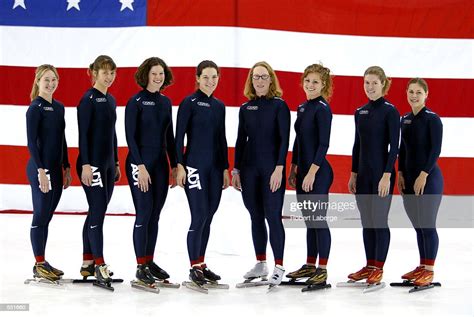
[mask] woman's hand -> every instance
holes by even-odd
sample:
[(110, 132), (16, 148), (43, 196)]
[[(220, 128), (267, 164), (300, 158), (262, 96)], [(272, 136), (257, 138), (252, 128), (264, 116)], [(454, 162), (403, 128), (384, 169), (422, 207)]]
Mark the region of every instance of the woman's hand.
[(86, 186), (90, 187), (92, 183), (93, 176), (91, 166), (90, 164), (84, 164), (86, 165), (82, 165), (81, 182)]
[(177, 185), (183, 188), (184, 188), (186, 181), (186, 172), (183, 165), (179, 164), (177, 166), (177, 178), (176, 176)]
[(48, 193), (50, 190), (50, 180), (49, 180), (45, 170), (43, 168), (39, 168), (38, 171), (38, 176), (39, 186), (42, 193)]
[(140, 164), (139, 166), (138, 164), (138, 185), (139, 189), (143, 192), (147, 192), (149, 190), (149, 186), (152, 182), (151, 183), (151, 178), (144, 164)]
[(270, 190), (273, 192), (275, 192), (281, 187), (282, 179), (283, 166), (279, 165), (277, 166), (276, 166), (274, 171), (271, 176), (269, 186), (270, 184)]
[(68, 166), (63, 172), (63, 188), (66, 189), (71, 185), (72, 181), (71, 172), (70, 174), (70, 169)]

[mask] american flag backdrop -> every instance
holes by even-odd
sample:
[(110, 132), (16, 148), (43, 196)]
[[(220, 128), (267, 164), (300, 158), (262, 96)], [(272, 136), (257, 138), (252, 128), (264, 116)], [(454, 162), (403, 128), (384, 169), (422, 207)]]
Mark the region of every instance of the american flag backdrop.
[[(91, 84), (86, 72), (88, 65), (100, 54), (110, 55), (118, 65), (117, 79), (110, 91), (117, 99), (117, 133), (122, 170), (127, 152), (124, 128), (124, 107), (128, 98), (139, 90), (133, 78), (136, 68), (146, 57), (159, 56), (171, 66), (176, 82), (164, 91), (176, 105), (194, 90), (195, 67), (201, 60), (210, 59), (222, 67), (220, 83), (214, 95), (227, 104), (226, 131), (232, 166), (239, 107), (244, 100), (243, 88), (247, 71), (257, 61), (266, 60), (276, 70), (283, 90), (283, 96), (292, 111), (292, 124), (296, 118), (296, 109), (305, 99), (300, 83), (301, 73), (308, 64), (321, 62), (334, 73), (334, 94), (330, 103), (334, 114), (328, 159), (333, 166), (335, 177), (331, 193), (346, 193), (354, 134), (353, 112), (366, 102), (362, 74), (371, 65), (380, 65), (394, 81), (387, 97), (403, 114), (409, 111), (405, 90), (409, 77), (424, 77), (430, 88), (427, 106), (440, 115), (444, 125), (443, 147), (439, 164), (445, 176), (445, 195), (474, 195), (474, 95), (473, 1), (469, 0), (388, 0), (384, 1), (368, 0), (180, 0), (0, 0), (0, 210), (32, 210), (31, 196), (25, 170), (28, 157), (25, 114), (30, 101), (29, 94), (37, 65), (46, 63), (56, 65), (61, 81), (54, 97), (66, 105), (66, 134), (71, 164), (74, 168), (78, 152), (78, 134), (75, 108), (84, 92)], [(77, 176), (73, 170), (73, 187), (65, 191), (58, 210), (63, 211), (87, 210), (87, 204)], [(108, 212), (133, 212), (133, 207), (123, 170)], [(290, 151), (294, 140), (294, 132), (292, 128)], [(178, 110), (174, 107), (174, 122)]]

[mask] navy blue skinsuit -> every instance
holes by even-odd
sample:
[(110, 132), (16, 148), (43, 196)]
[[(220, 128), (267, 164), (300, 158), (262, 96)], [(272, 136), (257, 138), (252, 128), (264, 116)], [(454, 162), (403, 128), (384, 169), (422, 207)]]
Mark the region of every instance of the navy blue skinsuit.
[(235, 149), (235, 167), (240, 173), (243, 201), (250, 214), (252, 225), (252, 236), (257, 260), (266, 260), (266, 247), (268, 239), (267, 229), (265, 223), (266, 218), (270, 232), (270, 241), (276, 264), (282, 265), (285, 240), (285, 233), (281, 217), (286, 181), (286, 175), (284, 167), (281, 187), (276, 192), (272, 193), (270, 187), (270, 178), (277, 165), (285, 166), (289, 143), (290, 119), (290, 111), (285, 101), (278, 97), (272, 98), (260, 97), (243, 104), (240, 108), (238, 134)]
[[(210, 97), (199, 90), (185, 98), (181, 103), (178, 111), (176, 133), (176, 142), (177, 162), (181, 164), (186, 168), (187, 176), (185, 189), (191, 213), (191, 223), (188, 233), (187, 240), (188, 252), (191, 265), (203, 262), (209, 238), (212, 219), (219, 206), (222, 192), (224, 170), (228, 168), (228, 153), (225, 132), (225, 105), (219, 100), (211, 95)], [(185, 133), (187, 137), (186, 151), (183, 155)]]
[[(374, 101), (370, 101), (364, 106), (356, 110), (355, 115), (356, 132), (352, 156), (352, 172), (357, 173), (356, 198), (361, 217), (363, 229), (363, 237), (367, 262), (378, 267), (382, 268), (387, 256), (390, 240), (390, 231), (388, 227), (388, 217), (396, 175), (395, 176), (394, 164), (397, 159), (400, 128), (400, 116), (396, 108), (382, 97)], [(391, 173), (389, 195), (383, 198), (378, 195), (378, 185), (384, 173)]]
[(83, 165), (90, 164), (93, 172), (92, 186), (82, 184), (90, 208), (83, 229), (83, 255), (86, 260), (91, 254), (97, 265), (103, 262), (103, 224), (106, 211), (114, 189), (115, 173), (115, 167), (118, 162), (117, 141), (115, 129), (116, 115), (116, 103), (114, 97), (108, 93), (106, 95), (94, 88), (90, 88), (83, 96), (77, 109), (79, 133), (79, 155), (76, 166), (79, 177), (81, 177)]
[[(329, 103), (321, 96), (314, 99), (310, 100), (299, 106), (295, 125), (296, 137), (294, 142), (292, 163), (298, 166), (297, 172), (296, 185), (298, 201), (310, 200), (314, 202), (319, 201), (328, 203), (328, 196), (330, 187), (333, 181), (333, 171), (331, 166), (326, 159), (326, 154), (329, 147), (329, 143), (331, 130), (332, 114)], [(331, 244), (331, 235), (326, 221), (311, 221), (307, 226), (307, 263), (315, 262), (319, 253), (319, 264), (326, 265), (328, 260)], [(319, 166), (317, 173), (316, 173), (312, 191), (308, 192), (303, 191), (302, 187), (303, 181), (312, 164)], [(318, 210), (314, 213), (310, 212), (308, 216), (322, 216), (326, 216), (327, 212), (327, 205), (322, 205), (326, 207)]]
[[(426, 265), (433, 265), (438, 251), (439, 240), (436, 228), (436, 220), (442, 197), (444, 183), (442, 174), (437, 162), (441, 151), (443, 128), (442, 122), (437, 114), (424, 107), (416, 116), (411, 112), (401, 118), (401, 141), (399, 159), (399, 170), (405, 179), (405, 188), (403, 198), (406, 211), (416, 231), (420, 258)], [(423, 170), (428, 174), (422, 196), (414, 196), (414, 182)]]
[[(159, 217), (167, 196), (169, 180), (169, 170), (168, 157), (172, 167), (176, 167), (175, 143), (173, 134), (172, 113), (172, 105), (170, 99), (158, 92), (152, 93), (145, 89), (135, 95), (128, 101), (125, 112), (125, 125), (126, 135), (129, 151), (126, 162), (126, 172), (136, 211), (136, 217), (133, 234), (134, 246), (137, 260), (140, 265), (153, 258), (158, 232), (158, 225)], [(144, 164), (151, 178), (151, 183), (147, 192), (142, 192), (138, 186), (138, 168), (140, 164)]]
[[(31, 157), (27, 165), (27, 175), (31, 186), (33, 205), (33, 219), (31, 227), (30, 236), (34, 254), (38, 262), (44, 261), (45, 250), (48, 234), (48, 225), (52, 218), (61, 196), (63, 185), (63, 175), (62, 168), (68, 168), (69, 165), (65, 135), (64, 105), (53, 99), (52, 104), (39, 96), (33, 100), (26, 113), (28, 148)], [(39, 187), (38, 172), (38, 168), (43, 168), (50, 182), (50, 191), (47, 193), (42, 193)]]

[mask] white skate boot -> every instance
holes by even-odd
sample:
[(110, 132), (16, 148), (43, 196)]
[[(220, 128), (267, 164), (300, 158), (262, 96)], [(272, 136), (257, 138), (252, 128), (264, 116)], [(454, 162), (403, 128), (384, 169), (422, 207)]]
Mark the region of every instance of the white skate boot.
[[(252, 287), (257, 286), (268, 285), (267, 275), (269, 274), (267, 264), (266, 262), (258, 262), (251, 270), (247, 272), (244, 276), (245, 281), (236, 285), (237, 288), (241, 288)], [(258, 279), (260, 280), (255, 281), (253, 280)]]

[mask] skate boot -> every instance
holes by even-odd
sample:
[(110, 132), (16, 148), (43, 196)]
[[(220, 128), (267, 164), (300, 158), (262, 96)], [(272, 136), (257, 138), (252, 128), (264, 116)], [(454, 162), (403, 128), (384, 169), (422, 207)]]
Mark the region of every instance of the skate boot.
[(412, 281), (416, 279), (421, 275), (424, 270), (424, 266), (418, 266), (413, 270), (401, 276), (403, 277), (400, 277), (404, 280)]
[(97, 286), (106, 289), (110, 291), (114, 291), (114, 289), (111, 285), (112, 279), (110, 276), (110, 272), (107, 265), (106, 264), (96, 265), (94, 275), (96, 279), (93, 283), (94, 286)]
[(145, 264), (137, 265), (136, 276), (137, 281), (145, 285), (152, 286), (155, 282), (155, 280), (149, 269), (149, 267)]
[(315, 271), (314, 275), (306, 281), (306, 284), (313, 285), (325, 285), (327, 280), (327, 270), (318, 267)]
[(64, 272), (63, 271), (56, 268), (52, 266), (47, 262), (44, 262), (48, 265), (49, 265), (54, 273), (55, 274), (59, 277), (61, 278), (64, 274)]
[(367, 279), (367, 283), (371, 285), (376, 284), (380, 284), (381, 281), (383, 277), (383, 270), (379, 268), (373, 268), (369, 275)]
[(274, 269), (273, 273), (269, 280), (269, 284), (270, 288), (274, 287), (280, 284), (284, 275), (285, 270), (284, 270), (283, 266), (279, 265), (276, 265)]
[(207, 267), (206, 267), (202, 269), (203, 273), (204, 276), (206, 280), (211, 281), (209, 282), (217, 283), (221, 278), (220, 276), (216, 274)]
[(51, 266), (46, 262), (42, 263), (36, 263), (34, 267), (33, 268), (33, 273), (35, 278), (49, 280), (47, 281), (55, 282), (60, 279), (54, 272)]
[(202, 286), (206, 284), (206, 280), (203, 272), (201, 268), (199, 267), (192, 267), (190, 270), (190, 272), (189, 277), (190, 281), (199, 286)]
[(95, 267), (93, 263), (86, 266), (81, 266), (80, 273), (83, 278), (86, 279), (87, 277), (94, 276), (95, 271)]
[(268, 271), (267, 263), (265, 262), (258, 262), (253, 268), (244, 275), (244, 279), (249, 280), (255, 279), (258, 278), (266, 279), (269, 272)]
[(291, 279), (291, 281), (295, 281), (299, 279), (312, 277), (316, 272), (316, 268), (314, 265), (310, 265), (304, 264), (301, 268), (297, 270), (286, 275), (286, 277)]
[(370, 276), (369, 275), (374, 268), (366, 266), (360, 270), (354, 273), (352, 273), (348, 275), (348, 278), (353, 281), (359, 281), (365, 279), (366, 279)]
[(96, 265), (94, 272), (94, 275), (96, 279), (99, 283), (109, 283), (112, 281), (108, 267), (106, 264)]
[(151, 274), (156, 280), (161, 280), (159, 281), (166, 280), (171, 276), (167, 273), (167, 272), (158, 266), (155, 262), (151, 261), (147, 263), (149, 270)]
[(424, 269), (418, 277), (413, 281), (414, 285), (420, 287), (429, 286), (433, 281), (434, 276), (434, 272), (429, 270)]

